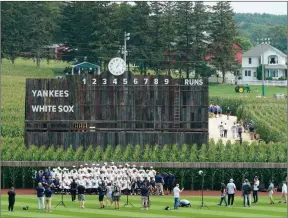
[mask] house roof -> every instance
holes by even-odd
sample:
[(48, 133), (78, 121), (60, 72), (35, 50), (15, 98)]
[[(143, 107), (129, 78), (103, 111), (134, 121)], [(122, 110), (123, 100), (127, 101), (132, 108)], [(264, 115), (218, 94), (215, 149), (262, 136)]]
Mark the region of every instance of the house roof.
[(261, 56), (262, 52), (264, 53), (265, 52), (271, 49), (283, 56), (286, 57), (286, 54), (285, 54), (276, 48), (272, 46), (269, 44), (259, 44), (248, 51), (243, 53), (242, 57), (257, 57)]
[(73, 68), (88, 68), (97, 69), (101, 68), (97, 65), (87, 62), (84, 62), (80, 63), (76, 65), (73, 66)]

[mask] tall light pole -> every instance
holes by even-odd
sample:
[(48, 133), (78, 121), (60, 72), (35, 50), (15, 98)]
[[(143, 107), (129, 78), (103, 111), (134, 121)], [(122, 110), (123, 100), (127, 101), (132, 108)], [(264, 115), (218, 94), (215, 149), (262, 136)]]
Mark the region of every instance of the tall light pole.
[(127, 67), (126, 57), (127, 55), (127, 47), (126, 49), (127, 46), (126, 45), (128, 40), (130, 40), (130, 33), (126, 33), (126, 30), (124, 33), (124, 56), (125, 66)]
[(262, 97), (266, 96), (265, 95), (265, 89), (264, 80), (265, 76), (263, 75), (265, 75), (264, 62), (263, 46), (265, 44), (270, 44), (270, 38), (260, 39), (257, 38), (257, 43), (260, 44), (261, 44), (261, 56), (262, 72)]

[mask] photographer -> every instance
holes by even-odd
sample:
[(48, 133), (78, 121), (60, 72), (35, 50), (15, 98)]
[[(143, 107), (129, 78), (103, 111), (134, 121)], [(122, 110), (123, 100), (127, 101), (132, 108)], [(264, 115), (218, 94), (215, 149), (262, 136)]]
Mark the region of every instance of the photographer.
[(72, 202), (75, 202), (76, 198), (77, 184), (75, 181), (75, 179), (73, 179), (72, 183), (70, 185), (71, 190), (71, 194)]
[(98, 188), (99, 195), (100, 209), (104, 208), (103, 200), (107, 190), (105, 184), (103, 180), (102, 182)]
[(145, 184), (147, 183), (143, 183), (141, 187), (141, 196), (142, 206), (142, 210), (148, 210), (148, 205), (149, 191), (149, 187)]
[(180, 193), (185, 189), (183, 187), (180, 191), (179, 186), (179, 184), (176, 184), (176, 188), (175, 186), (173, 190), (174, 196), (174, 210), (178, 210), (180, 197)]
[(121, 194), (121, 190), (118, 184), (116, 183), (114, 183), (112, 195), (113, 196), (113, 200), (115, 203), (115, 209), (119, 209), (120, 205), (119, 205)]

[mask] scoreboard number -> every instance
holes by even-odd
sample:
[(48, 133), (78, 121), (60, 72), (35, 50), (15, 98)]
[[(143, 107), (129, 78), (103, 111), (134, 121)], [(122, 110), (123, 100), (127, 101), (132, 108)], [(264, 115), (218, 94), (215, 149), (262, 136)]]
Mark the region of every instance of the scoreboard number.
[[(100, 80), (102, 79), (99, 79), (98, 84), (100, 85), (128, 85), (128, 78), (119, 79), (115, 78), (108, 82), (108, 79), (104, 78), (102, 80), (102, 84), (101, 84)], [(170, 84), (170, 80), (167, 78), (163, 80), (162, 79), (160, 80), (157, 78), (151, 79), (151, 83), (149, 83), (149, 79), (147, 78), (143, 78), (144, 85), (150, 85), (148, 84), (157, 85), (168, 85)], [(193, 86), (202, 86), (203, 84), (203, 80), (201, 79), (185, 79), (184, 81), (184, 85)], [(130, 83), (134, 85), (139, 85), (143, 84), (142, 81), (142, 79), (136, 78), (134, 78)], [(91, 80), (92, 85), (97, 85), (97, 80), (96, 78), (92, 78), (92, 82)], [(88, 84), (87, 83), (87, 78), (83, 78), (82, 80), (84, 85)]]

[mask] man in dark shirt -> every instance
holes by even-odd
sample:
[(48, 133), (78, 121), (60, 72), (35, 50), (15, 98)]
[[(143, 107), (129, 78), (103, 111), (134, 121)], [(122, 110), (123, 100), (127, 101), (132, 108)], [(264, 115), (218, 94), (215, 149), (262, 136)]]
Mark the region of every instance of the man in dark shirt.
[(51, 209), (52, 197), (52, 193), (51, 189), (49, 185), (47, 185), (47, 187), (44, 192), (45, 194), (46, 200), (46, 204), (45, 206), (46, 212), (52, 212)]
[(44, 210), (45, 209), (44, 198), (44, 192), (45, 190), (41, 183), (38, 183), (38, 187), (36, 189), (37, 192), (38, 206), (39, 211), (40, 209)]
[(104, 208), (103, 200), (106, 193), (106, 189), (107, 190), (104, 182), (102, 182), (98, 188), (99, 196), (100, 207), (101, 209)]
[(164, 195), (163, 189), (163, 185), (164, 181), (163, 178), (159, 172), (158, 171), (156, 177), (155, 175), (156, 190), (156, 195), (159, 195), (161, 191), (162, 196), (163, 195)]
[(78, 196), (79, 206), (84, 209), (85, 207), (85, 194), (84, 196), (85, 192), (85, 188), (81, 183), (77, 188), (78, 192)]
[(77, 184), (75, 181), (75, 179), (73, 179), (72, 183), (70, 185), (71, 189), (70, 187), (71, 191), (72, 202), (75, 202), (76, 198)]
[(149, 187), (144, 184), (141, 186), (141, 194), (142, 206), (142, 210), (148, 210), (148, 203), (149, 191)]
[(61, 189), (60, 191), (60, 183), (59, 178), (57, 178), (53, 181), (54, 187), (55, 194), (56, 192), (57, 194), (60, 193)]
[(14, 187), (10, 187), (12, 188), (8, 191), (8, 199), (9, 203), (8, 208), (9, 213), (10, 211), (13, 212), (14, 208), (15, 201), (15, 197), (16, 193), (15, 192)]
[(171, 194), (172, 192), (172, 190), (174, 186), (175, 180), (175, 176), (173, 174), (169, 173), (168, 174), (168, 190), (169, 192), (167, 193)]

